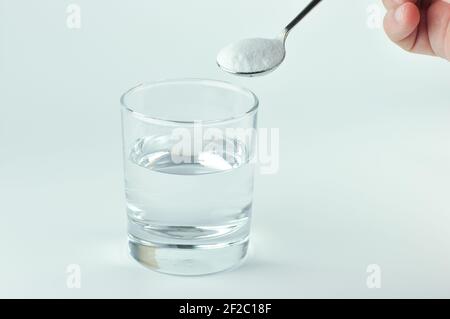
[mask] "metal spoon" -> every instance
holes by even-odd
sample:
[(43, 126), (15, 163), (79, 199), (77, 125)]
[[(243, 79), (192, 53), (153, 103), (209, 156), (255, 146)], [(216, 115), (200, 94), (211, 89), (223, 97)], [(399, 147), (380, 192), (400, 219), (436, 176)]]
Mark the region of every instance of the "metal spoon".
[(287, 37), (289, 33), (321, 0), (312, 0), (284, 29), (280, 36), (274, 39), (258, 38), (245, 39), (231, 44), (223, 48), (219, 53), (217, 57), (217, 64), (223, 70), (229, 73), (241, 76), (255, 76), (264, 75), (276, 69), (284, 60), (286, 54), (285, 43)]

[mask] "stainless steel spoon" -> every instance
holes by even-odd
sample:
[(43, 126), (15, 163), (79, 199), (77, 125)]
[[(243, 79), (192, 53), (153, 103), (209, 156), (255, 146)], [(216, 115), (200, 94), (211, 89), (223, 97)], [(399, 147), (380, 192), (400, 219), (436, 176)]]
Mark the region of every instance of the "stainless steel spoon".
[(255, 76), (264, 75), (276, 69), (284, 60), (286, 54), (285, 43), (287, 37), (289, 33), (321, 0), (312, 0), (282, 31), (281, 35), (273, 39), (261, 38), (254, 38), (241, 40), (224, 47), (219, 53), (217, 57), (217, 64), (223, 70), (229, 73), (241, 76)]

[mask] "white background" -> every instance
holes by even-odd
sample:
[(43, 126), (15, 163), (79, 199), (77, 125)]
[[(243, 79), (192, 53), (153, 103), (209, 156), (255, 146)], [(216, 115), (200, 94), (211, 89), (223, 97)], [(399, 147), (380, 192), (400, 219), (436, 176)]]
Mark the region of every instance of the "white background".
[[(235, 78), (219, 71), (215, 65), (215, 55), (223, 45), (241, 38), (276, 36), (308, 1), (212, 0), (93, 0), (72, 1), (81, 7), (81, 29), (69, 29), (66, 25), (68, 0), (1, 0), (0, 16), (1, 28), (0, 115), (0, 297), (101, 297), (200, 298), (261, 297), (265, 298), (342, 297), (450, 297), (450, 64), (444, 60), (407, 54), (390, 43), (380, 29), (369, 29), (367, 8), (371, 4), (381, 5), (381, 0), (325, 1), (292, 32), (287, 42), (288, 58), (277, 71), (265, 77), (252, 79)], [(252, 89), (260, 97), (259, 127), (280, 128), (280, 171), (274, 175), (257, 175), (256, 180), (251, 250), (247, 262), (238, 270), (210, 276), (187, 278), (162, 275), (143, 268), (127, 256), (119, 107), (118, 99), (123, 91), (140, 82), (178, 77), (203, 77), (232, 81)], [(81, 289), (69, 289), (66, 284), (68, 264), (78, 264), (81, 268)], [(381, 289), (369, 289), (366, 285), (368, 264), (381, 266)]]

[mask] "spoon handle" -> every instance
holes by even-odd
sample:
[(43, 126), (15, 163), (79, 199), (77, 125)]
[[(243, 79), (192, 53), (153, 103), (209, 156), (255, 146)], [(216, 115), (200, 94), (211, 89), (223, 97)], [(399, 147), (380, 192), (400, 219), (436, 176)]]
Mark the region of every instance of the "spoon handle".
[(312, 0), (290, 23), (284, 28), (285, 36), (304, 18), (315, 6), (321, 2), (321, 0)]

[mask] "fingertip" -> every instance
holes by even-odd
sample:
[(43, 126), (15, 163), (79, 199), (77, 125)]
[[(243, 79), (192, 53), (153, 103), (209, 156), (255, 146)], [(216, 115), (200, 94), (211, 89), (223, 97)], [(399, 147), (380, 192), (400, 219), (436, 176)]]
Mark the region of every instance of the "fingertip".
[(414, 32), (418, 25), (420, 21), (420, 12), (418, 8), (415, 4), (411, 2), (407, 2), (394, 9), (389, 10), (385, 18), (384, 23), (384, 27), (387, 34), (394, 42), (400, 41), (406, 38)]
[(411, 27), (416, 28), (420, 21), (420, 12), (417, 6), (411, 2), (407, 2), (395, 9), (394, 13), (394, 17), (398, 24), (402, 25), (404, 27)]

